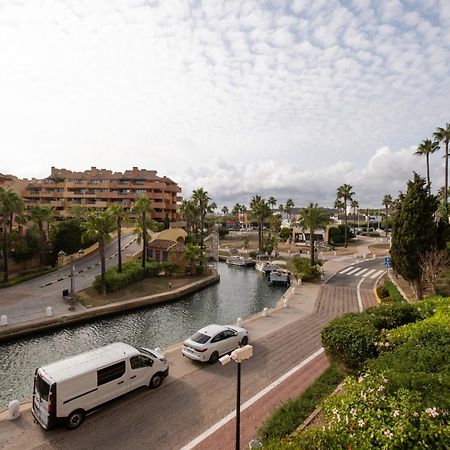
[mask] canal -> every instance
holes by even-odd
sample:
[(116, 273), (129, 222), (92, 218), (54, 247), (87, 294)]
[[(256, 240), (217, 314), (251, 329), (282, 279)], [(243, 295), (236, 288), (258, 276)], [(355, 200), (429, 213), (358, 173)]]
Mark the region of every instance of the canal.
[(261, 311), (265, 307), (273, 307), (285, 291), (285, 288), (269, 286), (266, 277), (252, 268), (228, 266), (224, 263), (219, 263), (220, 283), (173, 303), (161, 304), (89, 323), (62, 329), (41, 335), (36, 335), (0, 345), (0, 409), (5, 408), (11, 400), (31, 398), (34, 369), (50, 362), (116, 341), (123, 341), (137, 346), (156, 347), (163, 347), (180, 342), (200, 328), (211, 323), (233, 323), (238, 316), (243, 318)]

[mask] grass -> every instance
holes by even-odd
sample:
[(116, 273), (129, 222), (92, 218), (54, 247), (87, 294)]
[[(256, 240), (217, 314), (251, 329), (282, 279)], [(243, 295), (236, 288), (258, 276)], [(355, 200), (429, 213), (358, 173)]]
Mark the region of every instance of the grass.
[[(52, 272), (58, 269), (51, 267), (46, 267), (48, 268), (34, 270), (24, 273), (18, 275), (11, 279), (6, 283), (2, 282), (0, 284), (0, 288), (5, 288), (10, 287), (15, 285), (38, 277)], [(0, 272), (1, 276), (3, 276), (3, 272)]]
[(332, 364), (321, 376), (296, 399), (291, 399), (284, 403), (264, 424), (258, 431), (259, 438), (263, 444), (267, 444), (270, 440), (278, 440), (283, 437), (287, 436), (296, 430), (316, 408), (321, 402), (325, 398), (331, 394), (344, 378), (336, 364)]
[(384, 285), (387, 289), (389, 291), (389, 295), (391, 298), (393, 302), (404, 302), (406, 301), (402, 295), (400, 293), (397, 288), (390, 280), (386, 279), (385, 278)]

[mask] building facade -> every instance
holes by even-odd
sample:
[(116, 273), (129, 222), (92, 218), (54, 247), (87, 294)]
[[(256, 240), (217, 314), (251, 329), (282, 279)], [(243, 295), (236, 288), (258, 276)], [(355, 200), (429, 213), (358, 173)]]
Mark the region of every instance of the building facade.
[(158, 177), (156, 171), (143, 169), (135, 167), (122, 173), (94, 167), (84, 172), (74, 172), (69, 170), (52, 167), (50, 176), (41, 180), (32, 180), (28, 182), (21, 195), (27, 206), (39, 205), (53, 207), (57, 216), (64, 217), (70, 216), (72, 208), (102, 209), (118, 204), (129, 210), (136, 199), (141, 196), (145, 196), (151, 200), (154, 211), (153, 219), (157, 221), (163, 221), (167, 214), (171, 222), (177, 220), (177, 205), (183, 199), (180, 195), (181, 189), (175, 182), (166, 177)]

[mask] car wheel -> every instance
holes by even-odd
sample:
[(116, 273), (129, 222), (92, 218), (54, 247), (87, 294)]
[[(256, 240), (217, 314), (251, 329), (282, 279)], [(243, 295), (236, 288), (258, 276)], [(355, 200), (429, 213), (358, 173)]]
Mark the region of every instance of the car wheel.
[(209, 362), (210, 363), (212, 364), (218, 361), (219, 357), (219, 355), (217, 351), (215, 351), (210, 355)]
[(67, 421), (67, 427), (70, 429), (74, 429), (81, 425), (84, 419), (85, 414), (83, 410), (77, 410), (75, 411), (74, 411), (68, 416)]
[(244, 336), (240, 342), (240, 346), (244, 346), (248, 344), (248, 336)]
[(151, 379), (149, 385), (149, 387), (153, 389), (159, 387), (161, 384), (163, 379), (161, 373), (157, 372), (159, 373), (154, 374)]

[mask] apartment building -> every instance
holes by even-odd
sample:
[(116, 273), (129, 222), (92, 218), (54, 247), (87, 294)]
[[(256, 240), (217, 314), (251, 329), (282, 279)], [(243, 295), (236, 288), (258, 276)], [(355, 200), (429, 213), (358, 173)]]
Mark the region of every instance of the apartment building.
[(21, 195), (28, 207), (35, 204), (52, 206), (60, 217), (70, 217), (72, 207), (104, 209), (117, 203), (127, 209), (131, 207), (136, 198), (143, 195), (151, 200), (154, 211), (153, 218), (157, 221), (163, 221), (167, 213), (170, 221), (177, 221), (177, 204), (183, 199), (180, 195), (181, 189), (175, 182), (166, 177), (158, 177), (156, 171), (143, 169), (135, 167), (122, 173), (94, 167), (83, 172), (78, 172), (52, 167), (50, 176), (41, 180), (31, 179), (26, 186)]

